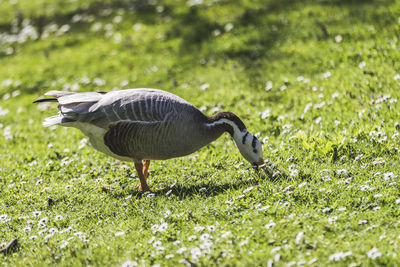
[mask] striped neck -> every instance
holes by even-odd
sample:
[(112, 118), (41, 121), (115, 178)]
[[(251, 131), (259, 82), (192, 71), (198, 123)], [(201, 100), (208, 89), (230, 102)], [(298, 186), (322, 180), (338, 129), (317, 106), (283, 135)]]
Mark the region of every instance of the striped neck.
[(229, 133), (235, 141), (237, 143), (242, 141), (243, 137), (248, 133), (246, 128), (244, 124), (239, 117), (238, 117), (234, 114), (230, 112), (221, 112), (213, 116), (209, 117), (208, 118), (208, 125), (211, 126), (217, 126), (217, 125), (222, 127), (224, 131)]
[(228, 112), (222, 112), (208, 118), (208, 126), (212, 129), (210, 130), (218, 131), (217, 129), (229, 132), (242, 156), (247, 160), (253, 165), (259, 165), (259, 163), (263, 162), (262, 157), (262, 147), (260, 143), (255, 136), (248, 132), (244, 124), (235, 114)]

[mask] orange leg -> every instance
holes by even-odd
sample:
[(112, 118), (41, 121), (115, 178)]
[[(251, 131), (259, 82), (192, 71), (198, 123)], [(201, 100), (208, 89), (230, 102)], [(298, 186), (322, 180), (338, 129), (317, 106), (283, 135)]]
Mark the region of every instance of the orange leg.
[(143, 168), (143, 174), (147, 182), (148, 175), (148, 172), (150, 164), (150, 160), (142, 160)]
[(144, 170), (143, 169), (144, 166), (143, 166), (142, 162), (138, 163), (135, 162), (135, 167), (139, 177), (140, 183), (137, 187), (139, 190), (144, 191), (150, 191), (150, 189), (148, 185), (145, 177), (143, 173)]

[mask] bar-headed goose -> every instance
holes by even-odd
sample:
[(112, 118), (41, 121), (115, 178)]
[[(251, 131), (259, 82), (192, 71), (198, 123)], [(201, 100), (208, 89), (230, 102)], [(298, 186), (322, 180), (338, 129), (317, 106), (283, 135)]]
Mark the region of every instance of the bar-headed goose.
[(243, 122), (235, 114), (228, 112), (222, 112), (210, 117), (205, 115), (194, 106), (183, 99), (171, 93), (155, 89), (128, 89), (108, 92), (75, 92), (51, 91), (44, 94), (53, 98), (40, 99), (34, 102), (58, 102), (59, 114), (45, 119), (42, 126), (59, 125), (78, 128), (88, 137), (94, 148), (108, 155), (120, 160), (134, 162), (140, 181), (139, 190), (150, 191), (147, 179), (150, 160), (161, 160), (188, 155), (215, 140), (225, 132), (230, 134), (243, 157), (253, 165), (259, 166), (264, 164), (261, 144), (257, 138), (248, 132)]

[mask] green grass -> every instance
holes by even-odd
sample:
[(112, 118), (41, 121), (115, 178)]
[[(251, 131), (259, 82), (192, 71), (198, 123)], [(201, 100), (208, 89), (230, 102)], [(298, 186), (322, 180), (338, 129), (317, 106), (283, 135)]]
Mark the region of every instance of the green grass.
[[(393, 266), (400, 264), (398, 249), (400, 245), (399, 143), (400, 53), (400, 4), (395, 1), (288, 1), (257, 0), (223, 1), (204, 0), (202, 4), (189, 7), (186, 1), (69, 0), (14, 1), (2, 0), (0, 4), (0, 156), (0, 245), (18, 237), (20, 246), (12, 253), (0, 255), (0, 262), (7, 266), (41, 266), (45, 265), (78, 266), (178, 265), (222, 266), (293, 265)], [(41, 120), (56, 113), (55, 106), (33, 105), (32, 101), (48, 90), (69, 90), (90, 91), (138, 87), (161, 88), (185, 98), (209, 115), (222, 110), (231, 111), (241, 117), (250, 131), (264, 140), (264, 154), (275, 174), (274, 178), (252, 173), (227, 134), (188, 157), (151, 163), (149, 185), (158, 193), (144, 194), (136, 190), (138, 179), (132, 164), (119, 162), (92, 149), (78, 130), (65, 128), (42, 128)], [(37, 38), (24, 40), (23, 33), (28, 31), (31, 24), (38, 34)], [(12, 41), (17, 34), (22, 42)], [(104, 193), (102, 187), (115, 189)]]

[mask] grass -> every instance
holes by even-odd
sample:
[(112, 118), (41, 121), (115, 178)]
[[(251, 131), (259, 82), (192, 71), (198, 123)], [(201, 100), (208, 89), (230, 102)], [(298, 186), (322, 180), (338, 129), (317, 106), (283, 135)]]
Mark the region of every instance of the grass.
[[(251, 266), (256, 265), (367, 266), (398, 265), (400, 199), (399, 190), (399, 115), (398, 108), (400, 73), (399, 33), (400, 25), (400, 4), (395, 1), (273, 1), (263, 0), (218, 1), (204, 0), (202, 4), (189, 6), (193, 1), (132, 1), (118, 0), (34, 1), (0, 1), (0, 98), (0, 248), (17, 236), (20, 245), (12, 253), (0, 254), (0, 261), (4, 266), (83, 265), (145, 266), (158, 265)], [(227, 134), (188, 157), (151, 163), (149, 184), (158, 193), (144, 194), (136, 190), (138, 179), (132, 165), (116, 161), (92, 149), (78, 130), (63, 128), (43, 128), (40, 121), (56, 112), (55, 106), (30, 104), (46, 91), (55, 89), (89, 91), (138, 87), (160, 88), (174, 93), (188, 100), (210, 115), (220, 110), (232, 111), (242, 118), (250, 131), (257, 134), (264, 143), (264, 155), (276, 173), (273, 178), (243, 170), (248, 167)], [(115, 189), (104, 192), (102, 187)]]

